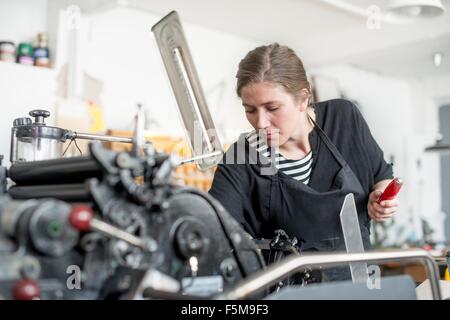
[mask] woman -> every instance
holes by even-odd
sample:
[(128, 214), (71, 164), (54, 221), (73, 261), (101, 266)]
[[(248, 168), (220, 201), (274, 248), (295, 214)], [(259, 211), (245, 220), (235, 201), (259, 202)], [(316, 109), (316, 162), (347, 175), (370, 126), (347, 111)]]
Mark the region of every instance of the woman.
[[(332, 251), (345, 249), (339, 218), (339, 214), (346, 194), (354, 193), (364, 245), (366, 249), (370, 248), (370, 220), (385, 221), (395, 213), (399, 204), (397, 199), (377, 204), (377, 199), (393, 177), (392, 167), (385, 162), (382, 151), (377, 144), (359, 110), (349, 101), (339, 99), (312, 104), (311, 90), (302, 62), (290, 48), (276, 44), (262, 46), (250, 51), (240, 63), (237, 75), (237, 94), (242, 100), (247, 119), (255, 130), (241, 137), (227, 152), (224, 163), (218, 166), (210, 192), (254, 238), (273, 238), (275, 229), (283, 229), (291, 237), (295, 237), (302, 241), (302, 250)], [(328, 277), (336, 279), (343, 276), (335, 274)], [(267, 170), (270, 163), (275, 170)]]

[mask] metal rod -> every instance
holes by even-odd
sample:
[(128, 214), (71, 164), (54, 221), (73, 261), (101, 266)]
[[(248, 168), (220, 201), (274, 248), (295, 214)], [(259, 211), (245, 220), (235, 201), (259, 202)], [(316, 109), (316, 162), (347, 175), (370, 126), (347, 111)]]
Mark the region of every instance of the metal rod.
[(73, 137), (77, 139), (94, 140), (112, 142), (131, 143), (133, 142), (133, 138), (124, 137), (120, 137), (105, 135), (91, 134), (87, 133), (73, 132)]
[(425, 263), (428, 273), (433, 299), (437, 300), (441, 300), (441, 294), (439, 284), (439, 275), (438, 268), (433, 258), (427, 251), (420, 249), (412, 249), (408, 250), (376, 251), (362, 253), (354, 253), (350, 254), (346, 253), (315, 254), (299, 256), (292, 256), (288, 257), (279, 263), (273, 264), (266, 269), (250, 276), (241, 282), (234, 288), (216, 296), (216, 298), (230, 300), (239, 299), (243, 299), (266, 288), (266, 287), (274, 284), (283, 279), (292, 272), (296, 272), (307, 266), (309, 267), (321, 265), (322, 266), (336, 266), (351, 262), (368, 262), (377, 263), (402, 260), (407, 261), (421, 260)]
[(182, 165), (193, 162), (197, 160), (198, 160), (211, 157), (216, 157), (221, 155), (224, 153), (221, 151), (217, 151), (203, 155), (198, 156), (190, 158), (184, 159), (180, 161), (180, 165)]
[(134, 235), (124, 231), (111, 225), (97, 219), (93, 219), (91, 223), (91, 228), (92, 228), (105, 234), (119, 239), (124, 241), (134, 246), (136, 246), (146, 250), (148, 249), (147, 243), (142, 239)]
[[(113, 142), (129, 143), (133, 143), (133, 138), (121, 137), (112, 136), (104, 135), (91, 134), (85, 133), (73, 132), (70, 138), (75, 138), (89, 140), (95, 140)], [(211, 153), (206, 154), (197, 156), (190, 158), (184, 159), (180, 161), (180, 165), (182, 165), (206, 158), (215, 157), (222, 155), (223, 151), (219, 150)]]
[(141, 155), (143, 147), (145, 143), (144, 133), (145, 125), (145, 117), (144, 110), (140, 104), (138, 106), (138, 111), (135, 117), (135, 127), (133, 137), (132, 139), (133, 143), (132, 150), (131, 152), (133, 156), (137, 157)]

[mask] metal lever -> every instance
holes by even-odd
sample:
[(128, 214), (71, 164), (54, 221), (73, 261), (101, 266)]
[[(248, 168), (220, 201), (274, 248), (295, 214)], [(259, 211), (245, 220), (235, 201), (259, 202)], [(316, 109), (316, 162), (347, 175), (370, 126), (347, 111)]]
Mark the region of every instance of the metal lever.
[(140, 248), (146, 251), (154, 252), (157, 248), (157, 243), (152, 239), (145, 240), (122, 230), (114, 226), (97, 219), (93, 215), (92, 209), (83, 205), (73, 206), (71, 213), (69, 215), (69, 222), (74, 228), (80, 231), (85, 231), (94, 230), (102, 233), (108, 236), (122, 240), (132, 245)]

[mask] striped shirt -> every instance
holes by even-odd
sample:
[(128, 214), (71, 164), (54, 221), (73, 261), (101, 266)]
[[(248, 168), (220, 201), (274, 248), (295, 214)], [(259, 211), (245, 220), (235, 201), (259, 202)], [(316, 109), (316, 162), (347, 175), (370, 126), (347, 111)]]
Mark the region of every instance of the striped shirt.
[[(312, 151), (309, 152), (304, 158), (297, 160), (286, 159), (277, 149), (274, 153), (275, 159), (275, 164), (276, 168), (282, 172), (295, 180), (303, 182), (304, 184), (308, 184), (311, 176), (313, 158), (312, 157)], [(270, 160), (271, 150), (269, 146), (265, 143), (264, 139), (257, 135), (256, 131), (251, 131), (246, 137), (251, 147), (256, 148), (257, 152)]]

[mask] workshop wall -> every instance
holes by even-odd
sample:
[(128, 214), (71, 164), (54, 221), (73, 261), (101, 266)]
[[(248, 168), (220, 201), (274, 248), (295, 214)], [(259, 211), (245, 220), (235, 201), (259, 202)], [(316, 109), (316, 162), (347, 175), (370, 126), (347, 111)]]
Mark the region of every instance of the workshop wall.
[(1, 41), (9, 40), (16, 43), (21, 42), (25, 42), (33, 40), (35, 30), (39, 30), (35, 32), (46, 30), (47, 22), (46, 23), (47, 15), (47, 0), (6, 1), (4, 0), (0, 2), (0, 37)]
[(444, 238), (443, 221), (444, 217), (441, 207), (440, 180), (440, 163), (437, 155), (423, 153), (424, 148), (433, 143), (438, 130), (438, 107), (429, 91), (423, 90), (423, 85), (419, 82), (376, 74), (347, 65), (333, 65), (314, 69), (309, 72), (313, 75), (333, 79), (339, 84), (339, 89), (344, 95), (357, 103), (369, 125), (372, 133), (385, 153), (385, 160), (394, 164), (394, 174), (403, 178), (405, 183), (399, 198), (402, 204), (394, 220), (394, 225), (389, 228), (387, 243), (393, 245), (407, 242), (414, 242), (422, 237), (422, 224), (421, 219), (425, 219), (434, 230), (433, 239), (441, 242)]
[[(84, 72), (101, 83), (102, 91), (99, 95), (101, 101), (96, 102), (104, 109), (105, 120), (109, 128), (117, 130), (131, 130), (137, 102), (143, 104), (148, 115), (147, 129), (156, 133), (183, 136), (182, 125), (166, 73), (155, 41), (152, 37), (151, 26), (161, 19), (161, 16), (124, 8), (118, 8), (94, 14), (89, 16), (89, 28), (85, 45), (83, 45), (84, 57), (81, 63)], [(242, 107), (235, 93), (235, 75), (238, 63), (245, 53), (257, 45), (255, 41), (248, 40), (241, 37), (197, 26), (183, 20), (182, 12), (179, 12), (185, 32), (209, 107), (218, 129), (225, 142), (233, 141), (239, 133), (250, 128), (246, 121)]]
[(431, 96), (441, 105), (450, 103), (450, 94), (448, 88), (450, 88), (450, 75), (435, 75), (433, 76), (429, 76), (417, 79), (415, 81), (418, 85), (422, 91), (426, 92), (426, 94)]
[[(0, 155), (4, 155), (4, 159), (3, 165), (9, 166), (11, 128), (14, 118), (26, 116), (30, 110), (45, 107), (53, 114), (56, 100), (56, 72), (52, 69), (26, 66), (13, 63), (0, 62), (0, 91), (2, 115), (0, 118)], [(47, 29), (47, 0), (23, 1), (0, 1), (0, 41), (10, 41), (15, 43), (16, 45), (21, 42), (28, 42), (33, 43), (38, 32), (45, 32)], [(54, 124), (53, 119), (50, 119), (47, 124)]]
[[(450, 239), (450, 170), (442, 170), (441, 183), (442, 207), (447, 218), (444, 225), (446, 239)], [(440, 130), (441, 130), (443, 141), (450, 141), (450, 127), (448, 124), (450, 121), (450, 104), (446, 104), (439, 107)], [(440, 156), (441, 168), (450, 168), (450, 154)]]

